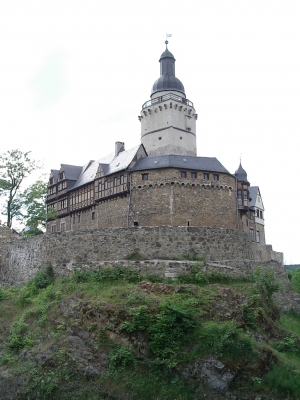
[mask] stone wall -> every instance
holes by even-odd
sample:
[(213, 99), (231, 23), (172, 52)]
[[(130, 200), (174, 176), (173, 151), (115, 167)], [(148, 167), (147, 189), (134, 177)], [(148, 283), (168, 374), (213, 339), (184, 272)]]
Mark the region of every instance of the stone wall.
[[(181, 226), (194, 226), (203, 227), (208, 226), (235, 229), (237, 229), (237, 223), (235, 189), (235, 178), (231, 175), (219, 173), (219, 181), (203, 180), (203, 172), (197, 170), (197, 178), (191, 178), (191, 171), (186, 171), (187, 177), (181, 178), (181, 171), (176, 169), (166, 168), (162, 170), (155, 170), (141, 171), (132, 175), (132, 182), (133, 188), (131, 196), (130, 209), (130, 226), (133, 226), (133, 220), (137, 220), (140, 226), (158, 226), (162, 225)], [(141, 177), (143, 173), (148, 173), (148, 180), (143, 182)]]
[(80, 268), (84, 266), (98, 266), (100, 261), (111, 260), (124, 260), (133, 253), (138, 253), (145, 259), (166, 259), (183, 258), (185, 254), (195, 251), (199, 256), (205, 256), (208, 261), (219, 262), (217, 261), (227, 262), (234, 266), (243, 260), (253, 259), (253, 253), (251, 247), (251, 242), (247, 234), (242, 232), (228, 229), (191, 227), (139, 227), (137, 228), (114, 228), (102, 230), (87, 230), (48, 234), (27, 238), (13, 239), (7, 242), (2, 241), (0, 245), (0, 282), (7, 286), (23, 283), (34, 276), (37, 271), (51, 264), (56, 274), (61, 275), (67, 274), (75, 268)]

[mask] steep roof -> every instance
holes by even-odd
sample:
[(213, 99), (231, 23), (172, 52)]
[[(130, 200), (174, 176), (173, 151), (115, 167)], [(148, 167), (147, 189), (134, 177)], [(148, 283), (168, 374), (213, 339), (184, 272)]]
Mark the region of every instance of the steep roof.
[(249, 190), (249, 196), (251, 200), (249, 202), (249, 206), (250, 208), (254, 208), (256, 204), (257, 195), (258, 196), (260, 196), (261, 200), (261, 208), (264, 210), (263, 202), (261, 196), (260, 191), (258, 186), (250, 186), (248, 190)]
[(61, 170), (63, 170), (65, 174), (66, 179), (69, 180), (77, 180), (82, 168), (81, 166), (77, 166), (65, 164), (61, 164)]
[(249, 184), (250, 186), (250, 184), (247, 179), (247, 174), (243, 167), (242, 168), (241, 161), (239, 166), (240, 167), (236, 170), (235, 175), (237, 179), (238, 182), (244, 182)]
[(227, 173), (230, 174), (228, 170), (214, 157), (201, 157), (193, 156), (171, 155), (159, 155), (155, 156), (150, 156), (139, 159), (132, 169), (133, 171), (140, 170), (167, 168), (169, 167), (196, 170)]
[(81, 168), (81, 172), (76, 182), (69, 190), (77, 188), (91, 182), (95, 179), (98, 168), (100, 166), (104, 176), (112, 174), (127, 168), (133, 160), (135, 156), (141, 145), (138, 145), (133, 148), (129, 150), (120, 152), (116, 155), (112, 153), (97, 161), (91, 161)]

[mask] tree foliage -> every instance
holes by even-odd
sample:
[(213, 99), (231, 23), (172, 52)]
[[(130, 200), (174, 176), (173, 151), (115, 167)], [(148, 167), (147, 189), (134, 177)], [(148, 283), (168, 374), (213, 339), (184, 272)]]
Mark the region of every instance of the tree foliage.
[(5, 197), (5, 203), (3, 212), (7, 217), (7, 226), (11, 228), (14, 217), (18, 219), (22, 218), (22, 208), (24, 204), (24, 198), (21, 192), (21, 185), (24, 179), (33, 171), (41, 168), (41, 164), (38, 162), (30, 158), (30, 152), (23, 152), (17, 149), (15, 149), (0, 155), (0, 196)]
[[(27, 231), (31, 234), (36, 234), (41, 233), (41, 229), (46, 227), (47, 212), (46, 207), (47, 186), (47, 182), (39, 179), (25, 190), (23, 194), (25, 212), (24, 215), (25, 221), (25, 225), (31, 230)], [(48, 210), (48, 217), (55, 218), (54, 211)]]

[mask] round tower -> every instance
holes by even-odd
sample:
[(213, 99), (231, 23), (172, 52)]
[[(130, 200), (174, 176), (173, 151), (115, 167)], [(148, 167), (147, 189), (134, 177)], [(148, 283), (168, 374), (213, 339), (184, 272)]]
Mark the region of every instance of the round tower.
[(149, 155), (167, 154), (186, 155), (197, 156), (196, 143), (196, 125), (197, 115), (192, 102), (186, 98), (184, 86), (181, 82), (175, 75), (175, 59), (172, 53), (167, 49), (168, 41), (165, 41), (166, 49), (162, 54), (160, 58), (160, 76), (153, 84), (151, 95), (151, 99), (143, 104), (139, 119), (141, 123), (141, 141)]

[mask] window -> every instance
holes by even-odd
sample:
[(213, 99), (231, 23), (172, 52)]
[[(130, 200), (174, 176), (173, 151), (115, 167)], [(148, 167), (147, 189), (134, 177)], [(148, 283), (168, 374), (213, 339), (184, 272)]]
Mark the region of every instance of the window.
[(61, 233), (62, 231), (63, 233), (66, 229), (66, 224), (65, 223), (61, 223), (60, 226)]
[(144, 173), (146, 174), (142, 174), (142, 180), (148, 180), (148, 173)]
[(72, 204), (75, 205), (76, 203), (76, 195), (72, 197)]
[(101, 192), (102, 190), (102, 184), (103, 183), (99, 182), (98, 187), (98, 191)]
[(81, 215), (79, 213), (78, 215), (78, 223), (80, 223), (80, 221), (81, 217), (80, 219)]
[(124, 177), (122, 174), (120, 177), (120, 184), (124, 184)]
[(65, 200), (61, 200), (61, 209), (63, 209), (67, 208), (67, 199), (63, 199)]
[(241, 200), (242, 198), (242, 191), (240, 190), (237, 191), (237, 196), (238, 200)]
[(59, 180), (62, 180), (64, 178), (64, 174), (63, 171), (59, 173)]
[(92, 212), (92, 220), (95, 220), (95, 212)]
[(116, 176), (114, 179), (114, 186), (117, 186), (118, 180), (118, 179)]
[(209, 180), (209, 174), (208, 173), (204, 173), (204, 179)]
[(244, 199), (244, 200), (248, 200), (248, 191), (246, 190), (243, 191)]
[(263, 219), (263, 213), (260, 209), (260, 218)]
[(50, 184), (51, 186), (54, 182), (54, 178), (52, 176), (50, 179)]
[(246, 219), (246, 224), (248, 227), (248, 219)]
[(213, 177), (214, 181), (219, 181), (219, 175), (217, 174), (213, 174)]
[(52, 194), (56, 191), (55, 190), (54, 191), (55, 187), (51, 187), (50, 190), (50, 194)]
[(256, 215), (259, 219), (260, 213), (258, 209), (257, 208), (256, 213)]
[(256, 239), (257, 243), (260, 243), (260, 231), (257, 230), (256, 233)]
[(66, 188), (66, 182), (62, 182), (62, 189)]
[(195, 172), (191, 172), (191, 178), (197, 178), (197, 173)]
[(52, 225), (51, 228), (51, 233), (55, 233), (56, 231), (56, 225)]
[(181, 178), (186, 178), (186, 171), (181, 171)]
[(254, 240), (254, 229), (250, 228), (250, 233), (249, 231), (251, 239), (253, 242)]
[(105, 180), (104, 185), (104, 189), (107, 189), (108, 187), (108, 182), (109, 181)]
[(87, 200), (89, 200), (91, 196), (90, 195), (90, 190), (88, 190), (87, 195)]
[(78, 194), (78, 203), (80, 203), (82, 199), (81, 194)]

